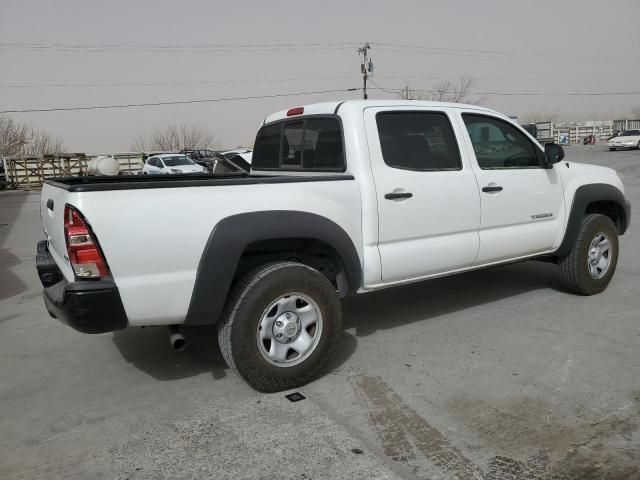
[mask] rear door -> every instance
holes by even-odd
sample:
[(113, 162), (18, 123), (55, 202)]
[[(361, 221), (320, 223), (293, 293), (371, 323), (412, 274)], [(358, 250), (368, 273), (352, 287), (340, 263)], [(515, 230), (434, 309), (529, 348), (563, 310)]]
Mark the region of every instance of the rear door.
[(562, 237), (565, 213), (562, 181), (557, 170), (563, 164), (557, 164), (551, 169), (542, 168), (543, 152), (539, 145), (511, 122), (493, 115), (470, 111), (462, 111), (461, 122), (466, 130), (464, 138), (479, 183), (481, 202), (480, 251), (476, 261), (477, 265), (507, 260), (549, 251), (559, 246)]
[(379, 251), (381, 259), (383, 283), (389, 283), (418, 278), (468, 267), (473, 264), (479, 249), (478, 231), (480, 219), (480, 200), (475, 175), (458, 144), (459, 127), (452, 123), (448, 109), (413, 109), (409, 111), (405, 107), (387, 108), (369, 108), (365, 110), (365, 122), (376, 191), (379, 219)]

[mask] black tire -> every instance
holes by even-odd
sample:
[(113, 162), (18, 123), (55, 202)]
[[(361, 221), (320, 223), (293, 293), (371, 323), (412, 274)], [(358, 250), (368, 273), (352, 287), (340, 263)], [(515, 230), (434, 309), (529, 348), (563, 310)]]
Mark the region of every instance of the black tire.
[(636, 146), (636, 149), (639, 150), (640, 150), (640, 140)]
[(616, 149), (612, 147), (609, 147), (610, 152), (611, 151), (615, 151)]
[[(591, 295), (599, 293), (606, 289), (615, 271), (618, 258), (618, 233), (616, 227), (610, 218), (601, 214), (589, 214), (583, 219), (578, 236), (570, 252), (559, 258), (559, 264), (561, 277), (564, 287), (571, 292), (583, 295)], [(606, 235), (611, 245), (609, 266), (601, 277), (597, 278), (590, 273), (588, 263), (590, 246), (593, 239), (600, 233)]]
[[(340, 302), (335, 288), (327, 278), (316, 270), (302, 264), (290, 262), (278, 262), (264, 265), (251, 272), (236, 284), (232, 290), (218, 327), (218, 338), (222, 354), (227, 364), (255, 389), (262, 392), (276, 392), (302, 386), (318, 376), (331, 358), (342, 329)], [(273, 365), (264, 358), (258, 347), (258, 326), (266, 310), (273, 301), (291, 292), (297, 292), (307, 296), (315, 301), (322, 315), (322, 328), (316, 345), (307, 358), (295, 365), (286, 367)]]

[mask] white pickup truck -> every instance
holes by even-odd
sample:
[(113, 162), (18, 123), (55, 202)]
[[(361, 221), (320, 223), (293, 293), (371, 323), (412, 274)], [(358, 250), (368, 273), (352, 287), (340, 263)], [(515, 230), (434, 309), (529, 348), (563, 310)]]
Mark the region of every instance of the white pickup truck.
[(371, 100), (322, 103), (281, 111), (266, 118), (256, 137), (251, 173), (59, 178), (47, 181), (42, 192), (41, 213), (47, 239), (38, 244), (37, 268), (44, 287), (44, 299), (50, 314), (82, 332), (99, 333), (137, 326), (168, 325), (179, 343), (182, 327), (218, 324), (220, 347), (227, 363), (259, 391), (277, 391), (300, 386), (317, 376), (330, 358), (341, 329), (341, 297), (525, 259), (540, 258), (557, 263), (566, 289), (587, 296), (604, 290), (613, 276), (618, 256), (618, 238), (629, 225), (630, 211), (619, 176), (611, 169), (564, 161), (562, 147), (549, 143), (544, 149), (525, 131), (502, 114), (477, 106), (428, 102)]

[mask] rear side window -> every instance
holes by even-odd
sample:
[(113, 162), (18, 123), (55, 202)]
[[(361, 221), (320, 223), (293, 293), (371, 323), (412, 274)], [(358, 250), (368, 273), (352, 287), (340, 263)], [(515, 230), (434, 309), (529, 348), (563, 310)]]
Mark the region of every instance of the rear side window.
[(378, 130), (384, 162), (391, 167), (400, 169), (420, 171), (455, 170), (461, 170), (461, 159), (456, 139), (450, 122), (446, 114), (438, 112), (381, 112), (376, 117)]
[(256, 139), (252, 161), (252, 168), (257, 170), (266, 169), (325, 171), (344, 171), (344, 158), (342, 132), (340, 121), (334, 117), (309, 117), (302, 120), (285, 121), (265, 126), (259, 131)]

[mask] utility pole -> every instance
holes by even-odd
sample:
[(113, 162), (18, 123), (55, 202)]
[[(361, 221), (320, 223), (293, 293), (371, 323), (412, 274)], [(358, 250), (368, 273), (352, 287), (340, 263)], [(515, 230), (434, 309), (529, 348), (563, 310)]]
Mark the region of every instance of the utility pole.
[(357, 50), (358, 54), (363, 56), (363, 60), (361, 66), (361, 71), (363, 78), (363, 99), (368, 99), (367, 90), (367, 77), (373, 75), (373, 64), (371, 60), (368, 56), (368, 52), (371, 48), (369, 43), (367, 41), (364, 45)]

